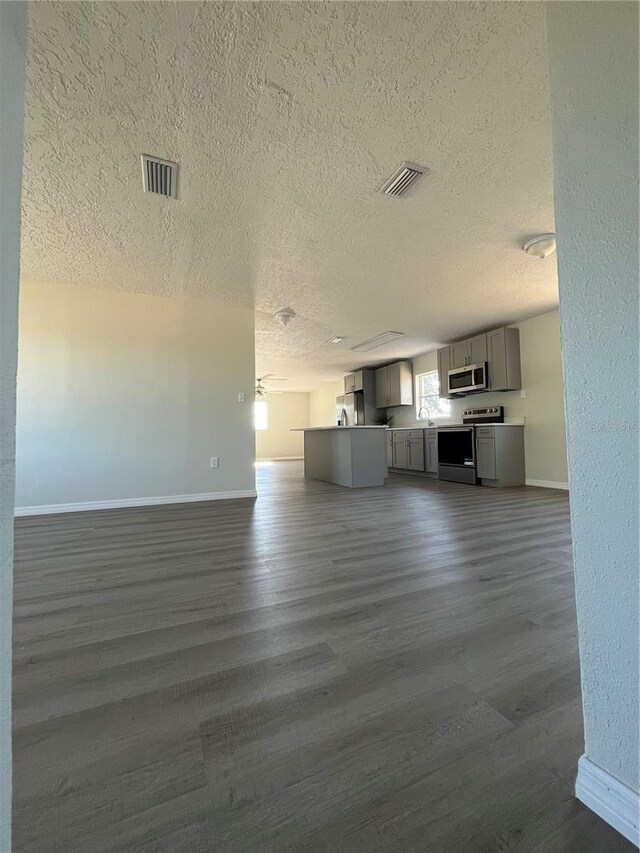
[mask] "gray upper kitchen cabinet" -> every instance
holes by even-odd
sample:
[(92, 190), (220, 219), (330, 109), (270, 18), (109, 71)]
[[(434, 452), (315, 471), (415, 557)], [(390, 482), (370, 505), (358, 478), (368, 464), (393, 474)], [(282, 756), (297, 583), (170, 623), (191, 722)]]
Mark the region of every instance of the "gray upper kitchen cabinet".
[(448, 397), (448, 371), (474, 364), (488, 363), (487, 390), (494, 391), (518, 390), (522, 387), (521, 376), (519, 330), (511, 327), (504, 327), (454, 343), (437, 351), (438, 374), (440, 386), (440, 397)]
[(429, 429), (425, 431), (425, 469), (426, 473), (433, 474), (437, 476), (438, 468), (437, 439), (437, 433), (436, 429)]
[(490, 390), (497, 391), (517, 390), (521, 388), (521, 375), (520, 352), (519, 330), (511, 327), (503, 327), (487, 333), (488, 365), (488, 381)]
[(485, 363), (487, 360), (487, 334), (483, 333), (472, 338), (468, 339), (469, 351), (469, 364)]
[(449, 398), (448, 391), (448, 374), (450, 367), (450, 347), (446, 346), (437, 350), (437, 367), (439, 383), (439, 396), (442, 398)]
[(386, 367), (375, 370), (375, 393), (376, 407), (381, 408), (386, 407), (389, 394), (388, 371)]
[(467, 362), (469, 349), (466, 340), (464, 340), (453, 344), (449, 348), (449, 369), (451, 370), (466, 366)]
[(376, 407), (383, 408), (413, 404), (413, 375), (411, 362), (401, 361), (376, 369), (375, 374)]
[(449, 348), (450, 352), (449, 357), (450, 364), (448, 368), (452, 370), (474, 364), (483, 363), (487, 361), (487, 335), (484, 333), (452, 344)]
[(360, 370), (350, 373), (344, 377), (344, 389), (345, 393), (351, 393), (364, 390), (365, 378), (365, 370)]
[(358, 411), (358, 418), (357, 425), (376, 425), (381, 423), (382, 418), (376, 404), (376, 377), (374, 369), (359, 369), (344, 376), (344, 395), (354, 395), (356, 407)]

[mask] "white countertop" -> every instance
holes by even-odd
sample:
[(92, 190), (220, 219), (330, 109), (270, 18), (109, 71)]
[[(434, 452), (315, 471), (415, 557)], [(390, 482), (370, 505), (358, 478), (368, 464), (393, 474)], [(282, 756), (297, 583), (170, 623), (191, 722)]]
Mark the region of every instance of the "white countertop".
[(350, 430), (385, 430), (388, 428), (384, 425), (373, 425), (351, 426), (339, 426), (322, 426), (316, 427), (294, 428), (290, 429), (290, 431), (316, 431), (337, 430), (341, 431)]
[(485, 426), (492, 427), (524, 427), (524, 423), (508, 422), (501, 423), (499, 422), (486, 422), (471, 424), (465, 424), (461, 422), (453, 422), (455, 423), (439, 424), (437, 428), (472, 426), (479, 427)]
[(501, 423), (497, 422), (491, 422), (471, 424), (464, 424), (461, 422), (441, 422), (431, 426), (421, 425), (397, 427), (389, 427), (388, 430), (393, 431), (424, 430), (430, 429), (447, 428), (451, 427), (476, 426), (507, 427), (524, 427), (524, 423), (510, 422)]
[(422, 426), (424, 425), (397, 427), (388, 427), (389, 431), (401, 431), (414, 430), (418, 430), (437, 429), (435, 424), (432, 426)]

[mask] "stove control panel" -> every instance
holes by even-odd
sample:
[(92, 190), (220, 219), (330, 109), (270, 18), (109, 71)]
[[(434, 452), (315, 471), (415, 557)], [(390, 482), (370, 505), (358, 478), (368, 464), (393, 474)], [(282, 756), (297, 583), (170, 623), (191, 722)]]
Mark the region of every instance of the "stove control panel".
[(485, 422), (500, 423), (504, 423), (504, 407), (500, 406), (489, 407), (474, 409), (469, 409), (463, 410), (462, 415), (463, 423), (469, 423), (469, 424)]
[(475, 409), (471, 409), (463, 410), (463, 415), (467, 416), (470, 415), (482, 415), (499, 414), (502, 408), (503, 407), (489, 407), (487, 408)]

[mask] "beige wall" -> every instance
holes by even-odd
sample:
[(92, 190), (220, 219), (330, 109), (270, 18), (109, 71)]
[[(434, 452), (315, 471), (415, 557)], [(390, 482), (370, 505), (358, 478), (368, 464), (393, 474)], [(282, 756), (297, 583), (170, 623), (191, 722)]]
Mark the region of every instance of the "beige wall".
[(340, 395), (344, 392), (344, 385), (343, 381), (325, 383), (317, 389), (310, 393), (310, 426), (322, 426), (335, 425), (337, 421), (336, 410), (336, 397)]
[[(584, 715), (585, 753), (576, 786), (578, 796), (639, 845), (638, 817), (640, 798), (639, 625), (638, 416), (639, 173), (638, 3), (553, 3), (546, 4), (549, 57), (560, 299), (569, 445), (572, 531)], [(617, 779), (629, 788), (613, 799), (610, 786)], [(590, 783), (594, 777), (602, 781), (598, 790)]]
[[(254, 489), (254, 437), (252, 415), (254, 376), (254, 322), (252, 309), (223, 302), (161, 297), (97, 290), (36, 286), (23, 282), (20, 305), (16, 506), (25, 508), (191, 495), (248, 492)], [(209, 467), (212, 455), (221, 458), (218, 470)], [(238, 393), (246, 393), (246, 403), (238, 403)]]
[(285, 392), (276, 394), (268, 394), (266, 398), (268, 409), (268, 431), (256, 431), (256, 456), (260, 459), (273, 459), (299, 457), (303, 457), (303, 433), (291, 432), (292, 428), (309, 426), (309, 412), (310, 402), (308, 393)]
[(23, 143), (24, 78), (27, 34), (27, 3), (0, 3), (0, 339), (0, 850), (9, 852), (11, 848), (12, 747), (11, 740), (11, 669), (13, 570), (13, 526), (15, 471), (15, 422), (19, 268), (20, 254), (20, 210)]
[[(567, 487), (567, 462), (559, 318), (558, 310), (512, 325), (520, 329), (520, 338), (524, 399), (520, 391), (480, 394), (452, 401), (452, 417), (459, 421), (463, 409), (472, 406), (504, 405), (507, 419), (525, 420), (526, 477), (528, 481), (559, 484)], [(392, 426), (409, 426), (417, 424), (415, 407), (404, 407), (388, 410), (393, 416)], [(413, 358), (415, 375), (437, 368), (436, 351)]]

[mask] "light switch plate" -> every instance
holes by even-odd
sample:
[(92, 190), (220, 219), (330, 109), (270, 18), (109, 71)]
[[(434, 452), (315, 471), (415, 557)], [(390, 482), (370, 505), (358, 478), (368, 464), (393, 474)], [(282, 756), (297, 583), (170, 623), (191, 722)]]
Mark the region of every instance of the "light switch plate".
[(246, 393), (242, 392), (241, 391), (238, 395), (238, 402), (242, 403), (246, 402)]
[(526, 391), (525, 389), (521, 389), (521, 393), (520, 394), (521, 398), (526, 398)]
[(210, 466), (212, 469), (217, 468), (219, 468), (219, 457), (215, 456), (210, 457)]

